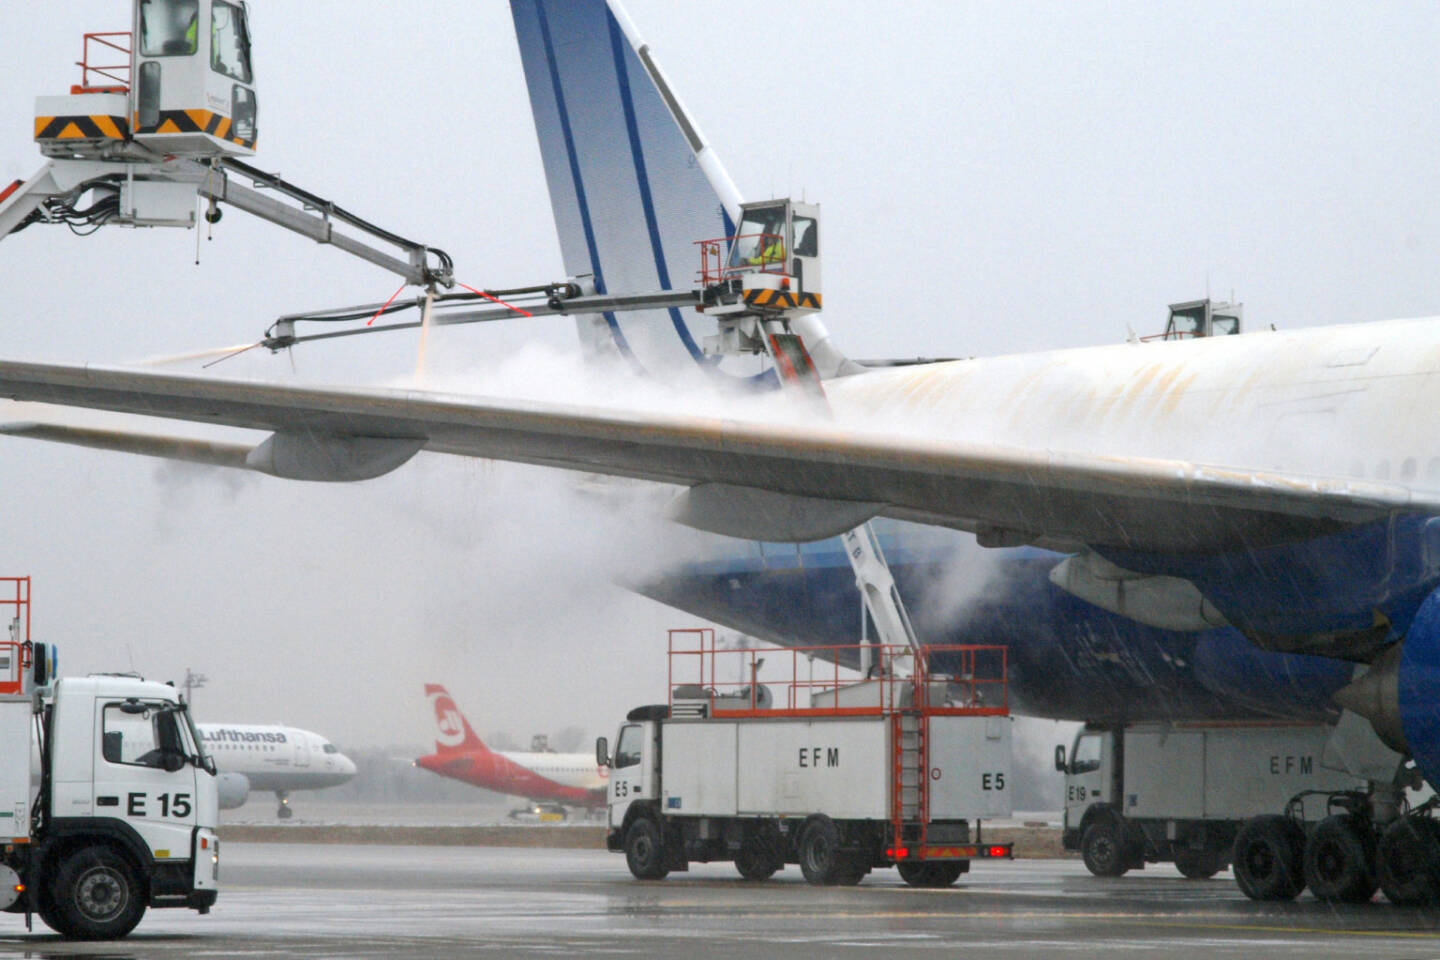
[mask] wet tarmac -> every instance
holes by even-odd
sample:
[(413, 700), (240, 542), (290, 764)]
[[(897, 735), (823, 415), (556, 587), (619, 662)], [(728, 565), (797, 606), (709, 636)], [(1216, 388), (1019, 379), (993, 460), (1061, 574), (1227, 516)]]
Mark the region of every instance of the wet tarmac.
[(908, 889), (890, 870), (873, 873), (857, 888), (811, 888), (792, 866), (763, 885), (740, 881), (729, 864), (704, 865), (662, 881), (643, 883), (631, 879), (620, 856), (594, 851), (235, 843), (223, 850), (221, 901), (208, 917), (185, 911), (153, 911), (125, 942), (71, 945), (46, 932), (24, 933), (19, 918), (0, 920), (0, 956), (150, 958), (270, 956), (424, 958), (468, 956), (679, 956), (733, 960), (892, 955), (966, 958), (1054, 957), (1307, 958), (1364, 956), (1369, 960), (1440, 957), (1440, 911), (1400, 910), (1382, 902), (1337, 909), (1306, 898), (1292, 904), (1262, 905), (1243, 899), (1226, 873), (1211, 881), (1186, 881), (1168, 866), (1156, 866), (1115, 881), (1094, 879), (1075, 861), (1014, 861), (979, 866), (951, 890)]

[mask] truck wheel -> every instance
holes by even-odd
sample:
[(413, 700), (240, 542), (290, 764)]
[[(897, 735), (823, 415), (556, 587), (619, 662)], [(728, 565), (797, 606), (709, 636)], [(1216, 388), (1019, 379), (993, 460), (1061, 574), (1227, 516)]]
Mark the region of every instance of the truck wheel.
[(1129, 869), (1131, 858), (1128, 854), (1120, 826), (1113, 818), (1102, 816), (1093, 821), (1081, 834), (1081, 854), (1086, 867), (1094, 875), (1100, 877), (1120, 877)]
[(1376, 844), (1373, 831), (1368, 823), (1349, 813), (1328, 816), (1318, 824), (1306, 845), (1304, 856), (1304, 877), (1315, 897), (1323, 901), (1361, 903), (1371, 900), (1379, 886), (1376, 870)]
[(1440, 901), (1440, 824), (1428, 818), (1403, 818), (1391, 824), (1380, 839), (1378, 850), (1378, 871), (1380, 884), (1388, 900), (1398, 905), (1415, 906), (1432, 905)]
[(138, 924), (146, 908), (144, 893), (128, 861), (109, 847), (96, 845), (79, 850), (61, 865), (54, 882), (55, 923), (46, 922), (67, 938), (87, 940), (116, 939), (124, 937)]
[(842, 854), (842, 859), (838, 867), (833, 884), (840, 886), (851, 886), (858, 885), (869, 872), (869, 868), (861, 863), (858, 856), (852, 857)]
[(950, 886), (960, 877), (968, 865), (966, 861), (935, 861), (926, 863), (903, 863), (897, 865), (897, 870), (901, 878), (908, 884), (912, 886), (928, 888), (941, 888)]
[(744, 838), (734, 861), (739, 874), (743, 879), (751, 881), (765, 881), (784, 866), (783, 859), (778, 849), (778, 837), (771, 836), (771, 831), (763, 830), (750, 831)]
[(52, 896), (42, 886), (36, 904), (36, 912), (46, 926), (58, 933), (62, 933), (58, 916)]
[(1297, 824), (1283, 816), (1267, 815), (1250, 819), (1241, 826), (1235, 841), (1233, 864), (1237, 885), (1249, 899), (1263, 901), (1293, 900), (1305, 887), (1303, 861), (1305, 842), (1303, 831)]
[(798, 857), (802, 871), (807, 882), (817, 885), (834, 885), (840, 883), (851, 866), (841, 852), (840, 836), (838, 828), (828, 816), (818, 815), (811, 818), (804, 826), (798, 842)]
[(666, 862), (663, 834), (659, 825), (650, 816), (640, 816), (635, 819), (626, 831), (624, 845), (627, 865), (636, 879), (653, 880), (663, 879), (669, 872)]
[(1223, 868), (1220, 858), (1214, 851), (1208, 849), (1196, 850), (1188, 847), (1174, 850), (1174, 863), (1179, 872), (1188, 879), (1201, 880), (1210, 879)]

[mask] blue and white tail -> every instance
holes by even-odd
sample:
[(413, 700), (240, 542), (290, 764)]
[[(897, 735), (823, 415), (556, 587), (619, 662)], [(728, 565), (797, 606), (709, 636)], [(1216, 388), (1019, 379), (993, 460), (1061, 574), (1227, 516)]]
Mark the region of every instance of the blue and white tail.
[[(730, 235), (741, 198), (716, 156), (663, 77), (651, 53), (616, 0), (510, 0), (566, 271), (573, 276), (592, 275), (598, 292), (615, 294), (691, 288), (700, 263), (696, 241)], [(588, 357), (618, 357), (634, 371), (669, 379), (686, 369), (714, 367), (701, 350), (702, 337), (713, 332), (706, 317), (675, 309), (577, 317), (582, 345)]]

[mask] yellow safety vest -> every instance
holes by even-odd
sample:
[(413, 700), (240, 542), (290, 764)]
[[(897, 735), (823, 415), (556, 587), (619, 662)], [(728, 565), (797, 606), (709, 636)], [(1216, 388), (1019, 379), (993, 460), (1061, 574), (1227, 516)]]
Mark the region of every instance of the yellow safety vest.
[(751, 265), (759, 265), (784, 261), (785, 255), (785, 249), (783, 240), (777, 238), (763, 250), (760, 256), (748, 258), (747, 263)]

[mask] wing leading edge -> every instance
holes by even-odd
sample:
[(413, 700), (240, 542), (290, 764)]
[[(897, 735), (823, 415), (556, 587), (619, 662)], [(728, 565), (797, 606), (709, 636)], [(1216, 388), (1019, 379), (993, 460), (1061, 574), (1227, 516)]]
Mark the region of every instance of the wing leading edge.
[(1312, 536), (1408, 510), (1440, 512), (1440, 503), (1420, 502), (1407, 487), (1383, 483), (1230, 469), (1179, 461), (959, 443), (851, 431), (833, 423), (796, 425), (498, 400), (410, 390), (297, 386), (96, 367), (0, 361), (0, 397), (267, 431), (274, 436), (254, 448), (128, 432), (21, 424), (6, 428), (9, 433), (120, 451), (250, 469), (298, 479), (361, 480), (396, 468), (419, 449), (685, 485), (729, 485), (842, 505), (887, 516), (976, 531), (984, 542), (998, 544), (1040, 539), (1148, 550), (1209, 552), (1228, 545), (1277, 543)]

